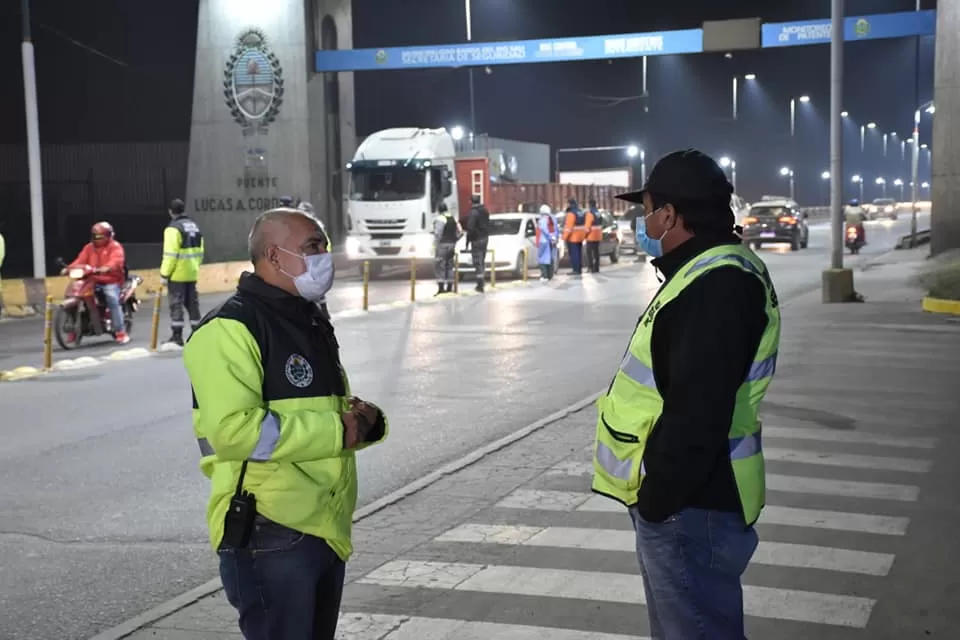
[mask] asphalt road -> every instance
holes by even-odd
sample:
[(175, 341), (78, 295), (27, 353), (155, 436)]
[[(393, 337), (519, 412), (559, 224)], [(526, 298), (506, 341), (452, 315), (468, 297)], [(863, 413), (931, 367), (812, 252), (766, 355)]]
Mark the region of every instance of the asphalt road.
[[(217, 574), (204, 523), (207, 483), (199, 472), (191, 427), (188, 383), (177, 353), (147, 359), (117, 362), (29, 381), (0, 383), (0, 513), (5, 514), (0, 530), (0, 638), (35, 639), (85, 638), (210, 579)], [(494, 296), (455, 299), (440, 304), (401, 309), (337, 321), (337, 331), (354, 392), (380, 404), (391, 417), (390, 441), (360, 455), (361, 504), (367, 503), (484, 444), (582, 398), (604, 386), (641, 309), (659, 284), (649, 265), (638, 265), (601, 275), (500, 292)], [(762, 249), (782, 300), (817, 287), (829, 257), (826, 227), (814, 227), (808, 250)], [(889, 250), (910, 223), (870, 222), (865, 252), (847, 262), (861, 265)], [(4, 350), (35, 322), (6, 322), (0, 330)], [(330, 300), (335, 306), (357, 300), (354, 284), (346, 284)], [(378, 284), (378, 291), (402, 290), (404, 282)]]

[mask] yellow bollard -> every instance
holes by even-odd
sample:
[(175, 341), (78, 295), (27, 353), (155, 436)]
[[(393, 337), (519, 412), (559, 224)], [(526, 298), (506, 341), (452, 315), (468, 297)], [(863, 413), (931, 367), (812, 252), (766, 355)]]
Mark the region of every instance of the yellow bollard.
[(526, 283), (528, 279), (528, 273), (529, 267), (528, 263), (529, 257), (529, 248), (525, 246), (524, 250), (522, 262), (522, 282)]
[(157, 351), (158, 343), (158, 337), (160, 318), (161, 305), (163, 292), (163, 285), (161, 284), (158, 288), (155, 295), (151, 324), (151, 333), (149, 346), (149, 350), (153, 352)]
[(459, 257), (460, 253), (457, 251), (455, 251), (454, 264), (454, 277), (453, 290), (454, 294), (459, 294), (460, 273), (459, 272)]
[(491, 255), (491, 269), (490, 276), (491, 288), (496, 288), (496, 267), (495, 250), (491, 249), (490, 251)]
[(54, 310), (53, 297), (49, 295), (46, 298), (45, 313), (43, 369), (48, 372), (52, 367), (53, 361), (52, 351), (53, 345), (53, 320)]
[(362, 311), (368, 311), (369, 295), (369, 261), (363, 261), (362, 282)]
[(416, 273), (417, 267), (416, 258), (411, 258), (410, 281), (410, 301), (415, 303), (416, 299)]

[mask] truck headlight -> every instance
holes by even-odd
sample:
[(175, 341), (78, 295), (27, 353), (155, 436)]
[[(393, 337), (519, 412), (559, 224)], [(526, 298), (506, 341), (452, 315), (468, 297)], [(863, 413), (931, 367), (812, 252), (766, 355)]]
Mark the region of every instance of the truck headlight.
[(358, 238), (348, 236), (345, 243), (345, 250), (347, 257), (351, 259), (359, 257), (359, 250), (360, 246)]

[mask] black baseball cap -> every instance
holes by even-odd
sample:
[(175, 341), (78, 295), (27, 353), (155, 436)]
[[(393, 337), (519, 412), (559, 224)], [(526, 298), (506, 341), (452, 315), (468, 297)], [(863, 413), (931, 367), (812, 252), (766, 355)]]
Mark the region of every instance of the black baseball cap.
[(635, 203), (642, 203), (642, 195), (647, 192), (667, 197), (671, 196), (688, 200), (708, 200), (730, 196), (734, 191), (724, 171), (714, 159), (700, 151), (692, 148), (673, 152), (661, 158), (655, 165), (641, 190), (618, 195), (616, 198)]

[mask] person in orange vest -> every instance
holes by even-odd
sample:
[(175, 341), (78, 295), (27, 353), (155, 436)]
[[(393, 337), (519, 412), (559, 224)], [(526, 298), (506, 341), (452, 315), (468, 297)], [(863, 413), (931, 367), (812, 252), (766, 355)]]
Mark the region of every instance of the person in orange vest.
[(601, 220), (595, 199), (588, 200), (588, 208), (585, 218), (586, 248), (586, 262), (589, 272), (594, 273), (599, 273), (600, 269), (600, 245), (603, 233), (603, 229)]
[(569, 199), (567, 208), (562, 237), (566, 244), (572, 270), (572, 275), (582, 275), (582, 247), (586, 236), (585, 227), (585, 216), (575, 199)]

